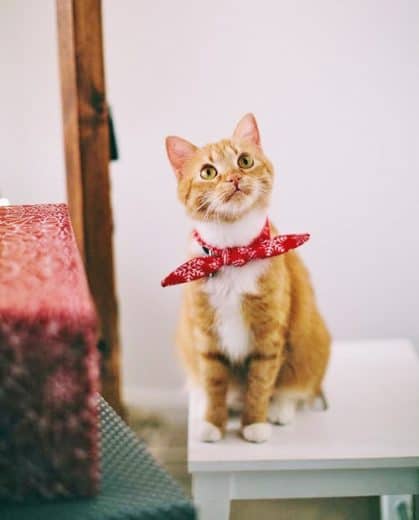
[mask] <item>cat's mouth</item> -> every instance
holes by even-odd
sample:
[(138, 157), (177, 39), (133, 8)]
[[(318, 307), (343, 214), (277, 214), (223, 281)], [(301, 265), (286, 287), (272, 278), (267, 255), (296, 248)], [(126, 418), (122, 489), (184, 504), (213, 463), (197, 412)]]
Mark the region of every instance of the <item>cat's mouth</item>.
[(240, 187), (236, 186), (236, 188), (230, 193), (229, 193), (225, 199), (225, 202), (228, 202), (232, 200), (232, 199), (236, 199), (244, 197), (246, 195), (247, 195)]
[(249, 186), (240, 186), (230, 190), (222, 197), (216, 211), (217, 215), (225, 215), (229, 216), (242, 214), (253, 205), (256, 192)]
[(252, 193), (252, 189), (248, 186), (244, 185), (240, 185), (236, 184), (226, 195), (224, 198), (224, 202), (226, 203), (232, 201), (239, 202), (237, 201), (243, 200), (248, 197)]

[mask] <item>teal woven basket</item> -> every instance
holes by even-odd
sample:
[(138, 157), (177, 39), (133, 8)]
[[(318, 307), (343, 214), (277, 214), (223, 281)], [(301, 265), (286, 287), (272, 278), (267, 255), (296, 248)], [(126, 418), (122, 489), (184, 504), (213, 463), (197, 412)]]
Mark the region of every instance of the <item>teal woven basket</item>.
[(192, 504), (185, 496), (175, 481), (158, 465), (135, 435), (104, 400), (100, 397), (101, 447), (101, 456), (102, 478), (100, 494), (96, 498), (63, 500), (47, 502), (15, 503), (0, 503), (0, 520), (149, 520), (191, 520), (197, 518)]

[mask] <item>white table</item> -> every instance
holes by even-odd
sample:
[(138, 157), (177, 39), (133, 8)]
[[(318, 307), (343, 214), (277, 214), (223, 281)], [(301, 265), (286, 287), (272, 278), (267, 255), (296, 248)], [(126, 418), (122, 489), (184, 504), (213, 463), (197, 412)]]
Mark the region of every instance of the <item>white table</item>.
[(373, 340), (350, 342), (335, 342), (325, 384), (329, 407), (327, 411), (302, 410), (298, 412), (295, 423), (288, 426), (276, 426), (271, 440), (263, 444), (252, 444), (245, 441), (238, 434), (239, 422), (230, 420), (226, 437), (215, 445), (198, 441), (196, 404), (191, 400), (189, 416), (188, 467), (192, 474), (194, 500), (200, 510), (200, 520), (227, 520), (232, 499), (260, 499), (419, 494), (419, 358), (409, 340), (395, 340)]

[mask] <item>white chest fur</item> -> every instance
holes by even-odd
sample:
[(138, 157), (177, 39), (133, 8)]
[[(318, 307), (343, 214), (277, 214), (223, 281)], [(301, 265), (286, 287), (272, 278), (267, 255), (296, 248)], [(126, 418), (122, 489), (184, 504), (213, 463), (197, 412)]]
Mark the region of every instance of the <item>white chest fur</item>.
[(224, 267), (212, 278), (205, 283), (205, 290), (216, 313), (216, 324), (220, 347), (231, 360), (237, 362), (245, 358), (248, 354), (251, 347), (250, 329), (245, 322), (242, 307), (243, 295), (248, 294), (254, 294), (258, 291), (257, 284), (258, 279), (266, 267), (266, 260), (256, 260), (242, 267)]
[[(231, 360), (237, 362), (244, 359), (248, 354), (251, 347), (251, 339), (249, 327), (245, 322), (242, 310), (243, 295), (254, 294), (258, 291), (258, 280), (266, 268), (269, 260), (255, 260), (241, 267), (225, 266), (214, 277), (207, 280), (204, 287), (216, 314), (216, 324), (220, 347)], [(266, 220), (266, 213), (260, 212), (251, 213), (239, 221), (232, 224), (210, 223), (196, 223), (196, 228), (205, 242), (217, 247), (231, 247), (250, 243), (260, 232)]]

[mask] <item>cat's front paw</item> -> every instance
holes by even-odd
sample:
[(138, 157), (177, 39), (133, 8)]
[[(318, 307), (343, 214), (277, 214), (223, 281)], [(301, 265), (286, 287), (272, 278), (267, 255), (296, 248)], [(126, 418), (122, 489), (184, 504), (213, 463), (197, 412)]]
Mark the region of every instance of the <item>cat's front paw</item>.
[(219, 441), (222, 437), (222, 433), (220, 428), (211, 423), (206, 421), (202, 421), (199, 427), (198, 435), (200, 441), (205, 442), (215, 442)]
[(272, 428), (270, 424), (265, 422), (261, 422), (259, 423), (255, 423), (244, 426), (242, 430), (242, 434), (245, 439), (250, 442), (259, 443), (265, 442), (271, 438)]

